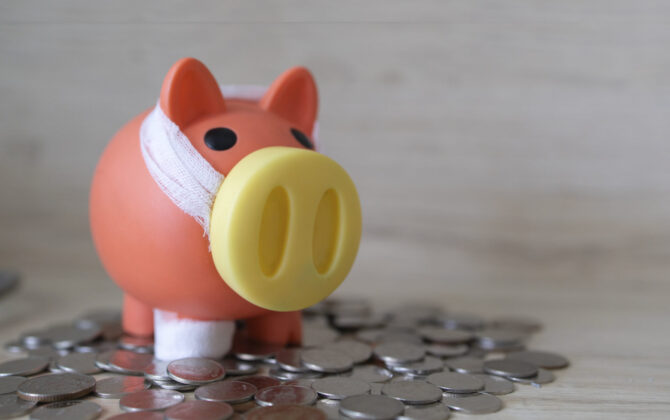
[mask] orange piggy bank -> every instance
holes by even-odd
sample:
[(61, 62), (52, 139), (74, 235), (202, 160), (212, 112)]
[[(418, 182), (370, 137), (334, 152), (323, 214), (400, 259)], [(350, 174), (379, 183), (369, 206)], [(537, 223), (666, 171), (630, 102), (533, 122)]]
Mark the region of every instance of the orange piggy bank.
[(361, 234), (361, 211), (356, 189), (346, 172), (334, 161), (315, 151), (312, 139), (317, 113), (317, 89), (311, 74), (301, 66), (287, 70), (267, 88), (220, 87), (208, 69), (196, 59), (186, 58), (175, 63), (165, 77), (157, 104), (130, 121), (114, 136), (100, 159), (92, 183), (90, 199), (90, 222), (95, 245), (106, 271), (124, 291), (123, 326), (127, 333), (138, 336), (154, 336), (156, 358), (169, 359), (194, 356), (219, 358), (229, 351), (237, 320), (244, 320), (245, 334), (253, 340), (276, 344), (301, 343), (300, 310), (324, 299), (345, 279), (355, 259)]

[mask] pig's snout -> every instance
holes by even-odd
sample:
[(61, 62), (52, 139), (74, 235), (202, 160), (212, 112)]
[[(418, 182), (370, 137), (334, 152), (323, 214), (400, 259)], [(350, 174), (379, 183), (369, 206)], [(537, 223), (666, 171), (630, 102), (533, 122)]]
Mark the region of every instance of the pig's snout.
[(210, 241), (213, 260), (220, 275), (235, 292), (257, 306), (276, 311), (290, 311), (302, 309), (318, 302), (332, 293), (348, 274), (357, 253), (361, 232), (361, 213), (359, 200), (354, 184), (343, 168), (330, 158), (318, 153), (302, 149), (283, 147), (269, 147), (253, 152), (241, 160), (224, 179), (213, 204), (210, 227)]

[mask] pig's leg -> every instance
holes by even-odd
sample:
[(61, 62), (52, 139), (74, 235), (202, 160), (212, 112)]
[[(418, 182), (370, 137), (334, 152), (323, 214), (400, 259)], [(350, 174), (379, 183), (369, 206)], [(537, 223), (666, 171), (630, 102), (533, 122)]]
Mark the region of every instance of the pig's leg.
[(289, 344), (300, 345), (302, 338), (302, 334), (301, 311), (293, 312), (274, 312), (264, 315), (246, 320), (246, 324), (249, 338), (256, 341), (285, 345)]
[(129, 334), (136, 336), (152, 336), (154, 331), (154, 320), (153, 309), (129, 295), (125, 293), (124, 297), (122, 322), (124, 331)]

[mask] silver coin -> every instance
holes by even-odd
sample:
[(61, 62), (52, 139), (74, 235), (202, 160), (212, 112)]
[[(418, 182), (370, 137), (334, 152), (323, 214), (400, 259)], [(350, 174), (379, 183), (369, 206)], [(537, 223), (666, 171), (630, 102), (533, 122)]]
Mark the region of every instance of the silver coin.
[(447, 329), (436, 327), (424, 327), (419, 329), (419, 333), (425, 340), (436, 343), (456, 345), (454, 344), (463, 344), (472, 340), (474, 336), (471, 332), (462, 330), (451, 329)]
[(329, 328), (325, 327), (317, 328), (307, 326), (303, 328), (302, 347), (311, 347), (320, 346), (326, 344), (331, 343), (337, 340), (339, 336), (337, 332)]
[(151, 363), (144, 367), (143, 371), (146, 378), (151, 380), (162, 381), (167, 381), (171, 379), (167, 371), (167, 367), (170, 362), (156, 359), (153, 359)]
[(59, 367), (56, 361), (55, 360), (51, 360), (49, 363), (49, 367), (48, 368), (49, 372), (54, 373), (65, 373), (65, 371)]
[(117, 345), (115, 342), (106, 341), (102, 342), (96, 342), (84, 344), (79, 344), (74, 347), (73, 350), (78, 353), (101, 353), (107, 351), (116, 349)]
[(79, 398), (92, 392), (95, 387), (96, 382), (94, 378), (89, 376), (73, 373), (59, 373), (55, 374), (48, 374), (29, 379), (19, 385), (17, 392), (19, 397), (26, 400), (40, 402), (53, 402)]
[(548, 369), (560, 369), (568, 366), (569, 362), (566, 358), (558, 354), (542, 351), (522, 351), (508, 354), (506, 359), (519, 360), (530, 363), (538, 367)]
[(254, 386), (258, 390), (274, 386), (280, 385), (281, 383), (280, 381), (274, 378), (268, 376), (258, 375), (252, 375), (250, 376), (244, 376), (235, 378), (236, 381), (240, 381), (245, 382)]
[(28, 401), (21, 399), (15, 394), (4, 394), (0, 396), (0, 418), (4, 419), (21, 416), (29, 413), (35, 406), (36, 402), (32, 401)]
[[(109, 353), (108, 366), (107, 370), (131, 375), (144, 376), (144, 371), (149, 364), (153, 362), (153, 355), (138, 353), (126, 350), (116, 350)], [(106, 369), (100, 363), (101, 359), (101, 355), (98, 355), (95, 364), (104, 369)]]
[(90, 401), (75, 400), (73, 401), (64, 401), (56, 402), (40, 407), (31, 413), (30, 420), (56, 420), (60, 419), (69, 420), (93, 420), (99, 417), (102, 413), (102, 407), (99, 405)]
[(334, 318), (333, 323), (334, 326), (341, 330), (357, 330), (363, 328), (373, 328), (382, 326), (385, 322), (385, 317), (377, 315), (341, 315)]
[(403, 403), (395, 399), (382, 395), (358, 395), (343, 399), (340, 403), (340, 413), (351, 418), (362, 419), (387, 420), (393, 419), (402, 414), (404, 410)]
[(89, 375), (101, 372), (101, 370), (95, 363), (96, 357), (97, 355), (93, 353), (73, 353), (60, 357), (56, 362), (57, 366), (63, 371), (83, 374)]
[(477, 335), (478, 345), (482, 348), (487, 349), (508, 348), (521, 345), (529, 336), (525, 333), (517, 330), (501, 329), (493, 329), (489, 328), (478, 332)]
[(154, 346), (154, 342), (152, 338), (148, 337), (143, 337), (126, 335), (122, 335), (118, 341), (118, 345), (123, 349), (139, 353), (152, 353)]
[(421, 406), (407, 406), (403, 415), (397, 418), (397, 420), (447, 420), (450, 416), (450, 411), (447, 406), (441, 403), (434, 403), (436, 404)]
[(356, 378), (364, 381), (368, 383), (377, 383), (386, 382), (393, 378), (393, 374), (388, 370), (384, 368), (379, 367), (372, 365), (354, 366), (352, 373), (352, 378)]
[(536, 387), (540, 387), (541, 385), (553, 382), (556, 378), (554, 374), (550, 371), (542, 368), (538, 368), (538, 372), (535, 376), (529, 377), (505, 377), (511, 381), (512, 381), (524, 384), (528, 384), (532, 385)]
[(164, 415), (160, 412), (128, 412), (126, 413), (118, 414), (108, 418), (107, 420), (164, 420)]
[(275, 358), (278, 365), (283, 369), (287, 371), (294, 372), (304, 372), (309, 371), (309, 368), (305, 366), (302, 362), (301, 356), (302, 350), (297, 348), (286, 348), (277, 352)]
[(3, 377), (0, 377), (0, 395), (3, 394), (13, 393), (17, 391), (18, 386), (26, 380), (26, 377), (16, 376), (7, 376)]
[(485, 385), (483, 380), (472, 375), (454, 372), (440, 372), (428, 376), (427, 381), (432, 384), (440, 388), (446, 392), (462, 394), (463, 393), (471, 393), (483, 390)]
[(192, 400), (183, 402), (168, 409), (165, 413), (165, 420), (225, 420), (230, 418), (234, 415), (234, 410), (228, 403)]
[(288, 405), (275, 406), (259, 407), (248, 412), (244, 416), (245, 420), (273, 420), (286, 419), (315, 420), (327, 420), (327, 415), (315, 407)]
[(352, 369), (354, 363), (352, 358), (343, 352), (320, 348), (316, 348), (314, 349), (304, 350), (302, 354), (302, 359), (305, 366), (318, 372), (333, 373), (343, 372)]
[(153, 390), (144, 390), (123, 396), (120, 400), (119, 403), (120, 408), (125, 411), (158, 411), (163, 410), (181, 403), (184, 399), (184, 395), (179, 392), (171, 390)]
[(318, 379), (304, 378), (306, 379), (300, 379), (290, 380), (283, 383), (285, 385), (296, 385), (311, 388), (312, 383)]
[(484, 327), (485, 323), (483, 319), (477, 315), (460, 313), (461, 314), (448, 314), (438, 319), (438, 323), (449, 329), (461, 329), (473, 331), (482, 329)]
[(431, 355), (438, 357), (446, 358), (453, 357), (461, 356), (467, 353), (469, 349), (468, 345), (462, 344), (455, 345), (435, 344), (430, 345), (426, 346), (426, 352)]
[(358, 379), (347, 377), (329, 377), (316, 380), (312, 383), (311, 388), (315, 390), (320, 395), (326, 398), (337, 400), (356, 395), (365, 394), (370, 391), (370, 386), (365, 382)]
[(389, 369), (395, 372), (414, 375), (427, 375), (444, 370), (444, 364), (442, 360), (431, 356), (427, 356), (421, 361), (406, 364), (388, 365)]
[(185, 384), (178, 382), (171, 380), (161, 381), (156, 380), (152, 381), (153, 384), (160, 388), (168, 390), (172, 390), (182, 392), (186, 392), (195, 390), (197, 386), (195, 385)]
[(290, 381), (302, 379), (316, 379), (321, 377), (324, 375), (320, 372), (311, 371), (305, 372), (292, 372), (281, 369), (281, 368), (274, 367), (269, 370), (268, 374), (272, 377), (278, 379), (282, 381)]
[(255, 396), (256, 403), (263, 406), (288, 405), (313, 405), (317, 398), (317, 394), (314, 390), (310, 388), (292, 385), (279, 385), (277, 386), (269, 387), (258, 391)]
[(496, 376), (492, 376), (485, 374), (472, 374), (475, 376), (483, 380), (485, 384), (484, 389), (480, 392), (495, 395), (503, 395), (508, 394), (514, 392), (516, 388), (514, 384), (507, 379), (500, 377)]
[(360, 364), (369, 360), (372, 354), (372, 348), (367, 344), (353, 340), (343, 340), (335, 342), (322, 346), (324, 348), (342, 352), (352, 358), (354, 364)]
[(99, 326), (92, 324), (83, 329), (72, 325), (59, 325), (48, 328), (45, 332), (46, 338), (51, 344), (54, 347), (58, 349), (67, 349), (75, 347), (78, 344), (91, 342), (101, 335), (102, 330)]
[(236, 337), (233, 344), (232, 353), (235, 357), (241, 360), (252, 361), (260, 361), (274, 357), (277, 352), (282, 349), (282, 346), (268, 343), (260, 343), (245, 339), (244, 337)]
[(14, 359), (0, 363), (0, 377), (7, 376), (28, 376), (43, 372), (48, 366), (50, 360), (42, 357), (26, 357), (28, 358)]
[(484, 371), (492, 375), (508, 377), (509, 376), (519, 378), (526, 378), (534, 376), (538, 373), (538, 368), (534, 365), (530, 363), (518, 360), (504, 359), (499, 360), (490, 360), (484, 362)]
[(53, 360), (66, 355), (70, 352), (66, 350), (61, 350), (55, 349), (49, 346), (43, 346), (39, 347), (33, 348), (27, 350), (28, 357), (39, 357), (44, 358), (49, 360)]
[(442, 402), (452, 410), (468, 414), (487, 414), (496, 412), (502, 409), (503, 405), (502, 400), (493, 395), (485, 394), (469, 394), (467, 395), (451, 394), (444, 393), (443, 396)]
[(521, 331), (528, 334), (538, 332), (542, 327), (541, 323), (537, 320), (533, 318), (525, 316), (508, 316), (504, 317), (500, 317), (493, 320), (489, 323), (491, 327), (495, 328)]
[(227, 358), (220, 361), (226, 372), (226, 375), (236, 376), (243, 375), (251, 375), (257, 373), (259, 369), (257, 365), (250, 363), (244, 362), (237, 360)]
[(483, 365), (484, 361), (480, 359), (467, 356), (462, 357), (454, 358), (445, 360), (445, 365), (451, 369), (457, 372), (462, 373), (483, 373), (484, 371)]
[(102, 398), (110, 398), (119, 399), (125, 395), (149, 388), (150, 384), (142, 377), (130, 376), (111, 376), (97, 381), (95, 391), (96, 395)]
[(42, 346), (46, 346), (50, 344), (50, 338), (45, 330), (28, 331), (22, 335), (19, 340), (25, 347), (29, 348), (33, 348)]
[(168, 375), (174, 380), (181, 383), (195, 385), (205, 384), (221, 380), (225, 377), (225, 370), (221, 364), (211, 359), (191, 357), (172, 361), (168, 364), (167, 369)]
[(24, 348), (22, 343), (18, 341), (11, 341), (4, 344), (3, 347), (7, 352), (12, 353), (21, 353), (25, 351), (25, 348)]
[(415, 405), (429, 404), (440, 401), (442, 397), (442, 391), (434, 385), (423, 381), (398, 381), (385, 384), (381, 390), (382, 394), (401, 401), (406, 404)]
[(400, 364), (413, 362), (421, 360), (425, 355), (425, 348), (416, 344), (401, 342), (390, 342), (377, 345), (374, 350), (374, 354), (381, 360), (388, 364)]
[(110, 365), (110, 359), (112, 355), (116, 350), (108, 350), (96, 355), (95, 365), (103, 370), (108, 371), (115, 371)]
[(339, 408), (340, 400), (333, 400), (324, 398), (318, 400), (315, 405), (316, 408), (324, 413), (328, 419), (340, 419), (341, 417), (339, 413)]
[(252, 384), (245, 382), (233, 380), (226, 380), (228, 381), (217, 382), (199, 387), (195, 392), (195, 398), (199, 400), (219, 402), (223, 402), (233, 404), (237, 404), (246, 401), (251, 400), (257, 392), (257, 388)]

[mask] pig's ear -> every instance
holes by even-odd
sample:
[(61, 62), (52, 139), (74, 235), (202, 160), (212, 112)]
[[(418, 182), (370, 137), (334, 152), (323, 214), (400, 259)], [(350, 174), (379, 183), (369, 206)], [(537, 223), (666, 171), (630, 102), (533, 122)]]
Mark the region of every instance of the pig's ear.
[(261, 107), (278, 115), (290, 121), (295, 127), (308, 135), (312, 134), (313, 127), (317, 116), (318, 104), (318, 95), (315, 82), (310, 72), (305, 67), (295, 67), (286, 71), (275, 80), (263, 97), (260, 102)]
[(193, 58), (183, 58), (175, 63), (168, 72), (163, 82), (160, 98), (160, 105), (165, 114), (176, 124), (181, 128), (204, 116), (225, 112), (225, 102), (218, 85), (214, 77), (203, 63)]

